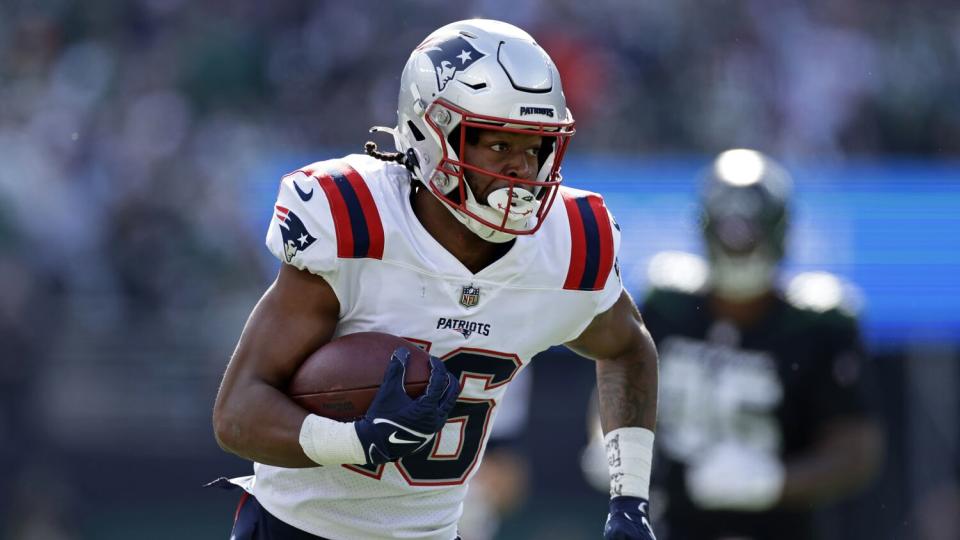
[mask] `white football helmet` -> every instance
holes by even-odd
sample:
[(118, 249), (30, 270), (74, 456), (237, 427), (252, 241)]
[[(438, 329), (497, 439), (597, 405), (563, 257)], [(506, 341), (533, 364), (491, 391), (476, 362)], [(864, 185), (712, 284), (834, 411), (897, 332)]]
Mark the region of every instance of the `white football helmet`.
[[(448, 207), (454, 215), (472, 231), (488, 241), (505, 242), (518, 235), (531, 234), (537, 230), (552, 205), (561, 181), (560, 164), (574, 129), (574, 121), (566, 105), (558, 71), (552, 60), (530, 35), (515, 26), (494, 20), (472, 19), (448, 24), (432, 33), (413, 51), (402, 72), (398, 109), (398, 126), (392, 130), (397, 148), (403, 154), (414, 176)], [(544, 141), (538, 158), (539, 170), (535, 179), (512, 178), (461, 161), (466, 140), (466, 127), (543, 136)], [(509, 186), (495, 191), (484, 201), (478, 201), (464, 178), (466, 169), (507, 181)]]

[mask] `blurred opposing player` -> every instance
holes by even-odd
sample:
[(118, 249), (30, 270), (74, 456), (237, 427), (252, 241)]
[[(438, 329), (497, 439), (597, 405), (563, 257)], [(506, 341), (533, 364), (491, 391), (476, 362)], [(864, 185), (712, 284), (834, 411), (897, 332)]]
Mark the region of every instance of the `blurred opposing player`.
[[(223, 380), (214, 411), (214, 429), (222, 448), (254, 461), (254, 476), (234, 481), (248, 490), (237, 514), (232, 538), (422, 539), (451, 540), (455, 537), (467, 482), (480, 462), (499, 402), (507, 386), (536, 353), (561, 343), (597, 361), (601, 415), (611, 444), (612, 496), (605, 537), (651, 539), (646, 511), (657, 394), (656, 355), (653, 343), (614, 269), (620, 234), (599, 195), (561, 186), (560, 164), (574, 130), (554, 63), (526, 32), (502, 22), (470, 19), (439, 28), (414, 50), (401, 74), (397, 128), (376, 128), (393, 134), (398, 153), (381, 153), (369, 142), (367, 153), (311, 164), (283, 178), (266, 244), (285, 263), (250, 317)], [(437, 357), (426, 396), (413, 402), (402, 393), (403, 356), (395, 354), (373, 406), (363, 418), (345, 424), (309, 414), (284, 396), (283, 386), (306, 356), (334, 337), (361, 331), (382, 331), (406, 337)]]
[(862, 378), (864, 359), (856, 320), (844, 304), (843, 283), (826, 273), (802, 273), (783, 288), (777, 287), (778, 267), (784, 255), (792, 181), (785, 170), (767, 156), (751, 150), (737, 149), (720, 154), (706, 173), (701, 199), (702, 223), (708, 257), (706, 262), (690, 254), (666, 253), (655, 256), (650, 269), (651, 290), (642, 307), (643, 316), (661, 352), (661, 411), (654, 484), (666, 494), (663, 536), (673, 539), (813, 539), (812, 510), (853, 491), (871, 477), (878, 465), (882, 437), (864, 402)]

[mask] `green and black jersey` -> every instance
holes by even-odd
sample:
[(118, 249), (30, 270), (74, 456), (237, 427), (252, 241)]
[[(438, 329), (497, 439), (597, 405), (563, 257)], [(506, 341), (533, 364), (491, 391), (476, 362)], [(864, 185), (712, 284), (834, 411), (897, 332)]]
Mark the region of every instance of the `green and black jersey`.
[(705, 292), (681, 287), (654, 288), (640, 305), (644, 320), (656, 342), (660, 357), (660, 398), (654, 485), (667, 495), (665, 533), (672, 540), (735, 538), (791, 540), (812, 537), (812, 516), (806, 512), (767, 511), (762, 513), (701, 511), (692, 501), (685, 486), (685, 469), (701, 452), (726, 441), (735, 441), (786, 459), (812, 446), (819, 431), (831, 420), (867, 415), (862, 383), (865, 358), (856, 320), (836, 303), (808, 302), (803, 294), (778, 295), (766, 316), (751, 328), (739, 328), (712, 315)]

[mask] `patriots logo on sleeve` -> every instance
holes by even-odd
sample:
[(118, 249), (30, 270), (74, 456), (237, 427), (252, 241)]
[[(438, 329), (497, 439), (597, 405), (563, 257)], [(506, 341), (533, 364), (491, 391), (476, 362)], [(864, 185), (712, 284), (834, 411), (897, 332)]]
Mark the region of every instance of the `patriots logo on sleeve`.
[(456, 73), (467, 70), (473, 63), (487, 55), (477, 50), (463, 36), (457, 35), (444, 39), (423, 44), (424, 51), (432, 61), (437, 81), (438, 90), (443, 91), (448, 83), (453, 79)]
[(284, 207), (276, 204), (276, 209), (284, 247), (284, 255), (287, 263), (291, 262), (293, 258), (298, 252), (306, 249), (316, 241), (316, 238), (308, 232), (305, 225), (295, 213)]

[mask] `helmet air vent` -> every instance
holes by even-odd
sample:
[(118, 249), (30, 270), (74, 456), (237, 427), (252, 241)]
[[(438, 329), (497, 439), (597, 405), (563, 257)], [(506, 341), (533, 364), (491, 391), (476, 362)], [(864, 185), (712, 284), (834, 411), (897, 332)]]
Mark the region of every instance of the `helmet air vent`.
[(497, 57), (498, 61), (514, 88), (521, 91), (532, 93), (550, 93), (553, 89), (552, 73), (549, 59), (540, 47), (519, 46), (514, 42), (501, 41), (498, 47)]

